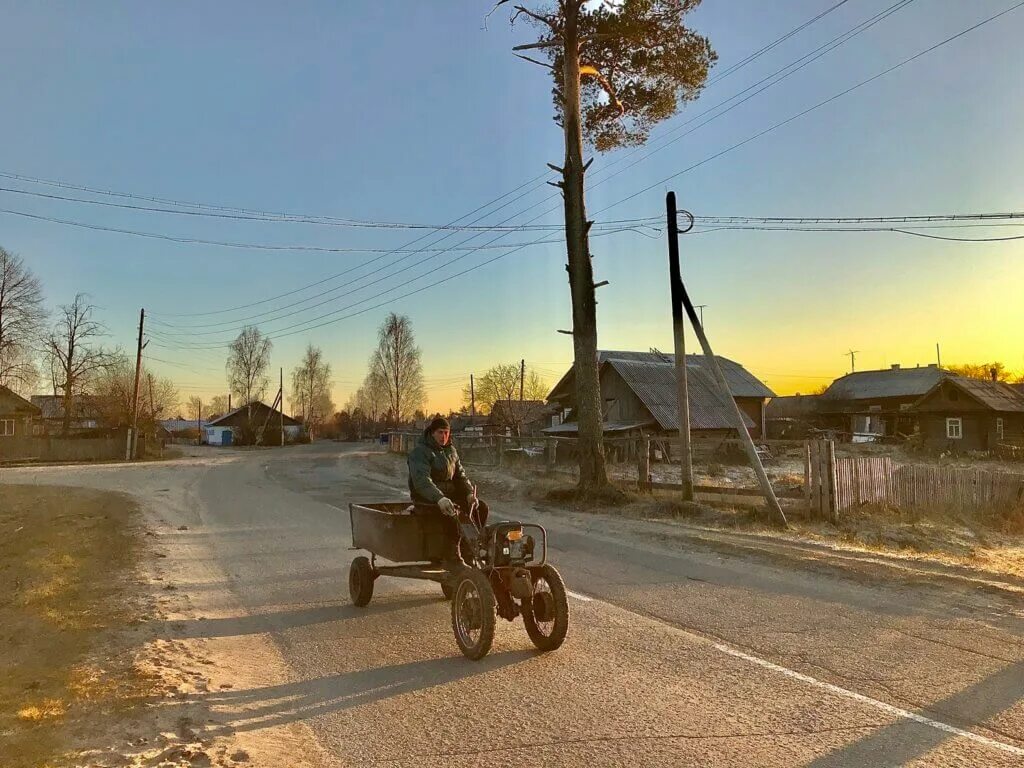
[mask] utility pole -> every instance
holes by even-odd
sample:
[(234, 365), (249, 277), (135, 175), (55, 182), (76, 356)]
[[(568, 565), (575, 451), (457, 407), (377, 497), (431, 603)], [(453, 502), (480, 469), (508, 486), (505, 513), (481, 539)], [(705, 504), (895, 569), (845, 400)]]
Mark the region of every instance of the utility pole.
[(232, 399), (232, 395), (229, 391), (228, 398), (228, 412), (232, 411), (231, 405)]
[(941, 358), (940, 347), (939, 343), (936, 343), (936, 351), (937, 363), (937, 367), (941, 368)]
[(198, 402), (197, 413), (197, 430), (199, 434), (198, 445), (202, 445), (203, 441), (203, 432), (201, 426), (201, 413), (202, 403), (200, 398)]
[(153, 389), (153, 378), (152, 374), (148, 374), (147, 373), (150, 403), (151, 419), (155, 425), (156, 417)]
[(850, 356), (851, 362), (851, 373), (856, 372), (855, 363), (855, 356), (860, 350), (851, 350), (844, 354)]
[[(749, 432), (743, 420), (743, 415), (733, 396), (718, 360), (715, 356), (682, 280), (680, 275), (678, 282), (678, 291), (684, 308), (698, 338), (711, 371), (715, 378), (737, 432), (759, 484), (766, 503), (771, 511), (779, 520), (784, 527), (788, 527), (788, 523), (759, 457)], [(669, 217), (670, 245), (672, 241), (671, 235), (676, 232), (674, 217)], [(674, 194), (670, 192), (668, 199), (669, 211), (675, 211)]]
[(131, 458), (133, 461), (136, 457), (138, 441), (137, 437), (138, 423), (138, 407), (141, 367), (143, 345), (144, 322), (145, 314), (144, 307), (140, 311), (140, 318), (137, 345), (137, 357), (133, 391), (133, 404), (131, 450)]
[(471, 399), (470, 414), (471, 418), (475, 417), (475, 387), (474, 378), (473, 374), (470, 374), (470, 381)]
[(695, 305), (695, 307), (699, 312), (699, 317), (702, 327), (706, 327), (703, 321), (703, 308), (705, 308), (709, 305), (705, 305)]
[(524, 400), (524, 392), (525, 370), (525, 359), (521, 359), (520, 378), (520, 395), (519, 399), (521, 404)]
[(279, 390), (280, 412), (280, 435), (282, 448), (285, 446), (285, 439), (283, 405), (283, 366), (280, 370)]
[(690, 418), (688, 396), (688, 386), (685, 351), (683, 308), (683, 286), (681, 278), (676, 201), (674, 192), (669, 192), (666, 198), (671, 296), (672, 309), (679, 432), (681, 448), (680, 457), (682, 480), (682, 501), (687, 502), (694, 502), (692, 455), (690, 439)]

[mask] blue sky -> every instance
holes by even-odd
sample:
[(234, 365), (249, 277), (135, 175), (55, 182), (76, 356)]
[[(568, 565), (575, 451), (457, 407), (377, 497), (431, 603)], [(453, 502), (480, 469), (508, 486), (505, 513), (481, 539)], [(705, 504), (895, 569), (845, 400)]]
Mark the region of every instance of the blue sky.
[[(4, 25), (0, 50), (0, 171), (139, 194), (233, 206), (387, 221), (448, 222), (537, 176), (562, 156), (545, 71), (512, 57), (511, 46), (527, 39), (528, 29), (511, 30), (500, 12), (482, 29), (489, 2), (392, 2), (369, 3), (0, 3)], [(384, 307), (275, 342), (274, 367), (292, 368), (307, 341), (322, 346), (334, 368), (339, 406), (362, 378), (377, 326), (389, 309), (410, 314), (422, 348), (433, 408), (456, 404), (461, 380), (494, 364), (524, 358), (554, 375), (571, 359), (568, 295), (561, 246), (535, 245), (405, 300), (394, 297), (498, 255), (501, 251), (413, 254), (392, 269), (419, 265), (369, 287), (345, 282), (401, 256), (357, 267), (377, 254), (248, 251), (137, 238), (0, 214), (0, 245), (23, 256), (43, 280), (50, 304), (68, 302), (78, 290), (90, 293), (117, 344), (131, 346), (140, 305), (157, 320), (182, 325), (224, 322), (201, 341), (217, 344), (241, 324), (231, 322), (308, 296), (310, 291), (240, 313), (194, 318), (170, 317), (257, 302), (355, 267), (348, 277), (324, 285), (350, 294), (286, 320), (257, 322), (268, 332), (332, 310)], [(944, 243), (889, 234), (718, 232), (683, 240), (684, 273), (718, 352), (739, 360), (780, 392), (803, 391), (847, 371), (846, 349), (859, 349), (858, 368), (931, 362), (941, 341), (944, 362), (998, 360), (1024, 370), (1023, 241), (979, 244)], [(664, 210), (664, 191), (675, 189), (683, 206), (704, 214), (801, 215), (880, 215), (1020, 209), (1024, 180), (1022, 9), (767, 136), (599, 215), (599, 220), (655, 216)], [(596, 212), (1005, 8), (1011, 0), (918, 0), (780, 84), (591, 190), (588, 209)], [(672, 348), (663, 238), (626, 233), (594, 240), (596, 274), (612, 283), (599, 291), (599, 342), (605, 348)], [(329, 247), (396, 248), (422, 233), (215, 220), (117, 210), (0, 193), (0, 208), (117, 227), (206, 239)], [(707, 0), (691, 18), (719, 52), (718, 72), (833, 4), (824, 0)], [(657, 137), (892, 4), (887, 0), (853, 0), (720, 83), (653, 134)], [(183, 395), (223, 392), (223, 351), (159, 349), (154, 342), (148, 351), (175, 364), (152, 364), (179, 382)], [(552, 188), (537, 184), (527, 196), (484, 220), (523, 222), (553, 206)], [(604, 171), (621, 153), (596, 158), (593, 183), (626, 164)], [(0, 178), (0, 186), (48, 192), (60, 191)], [(515, 233), (498, 242), (525, 242), (537, 235)], [(437, 247), (469, 239), (460, 233)], [(539, 221), (558, 223), (557, 210)]]

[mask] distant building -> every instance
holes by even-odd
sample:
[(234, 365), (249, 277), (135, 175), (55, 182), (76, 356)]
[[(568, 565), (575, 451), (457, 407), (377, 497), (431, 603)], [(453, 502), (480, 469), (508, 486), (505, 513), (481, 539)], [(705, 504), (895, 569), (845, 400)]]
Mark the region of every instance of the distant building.
[(285, 442), (297, 442), (303, 437), (304, 429), (300, 422), (259, 401), (254, 401), (207, 423), (203, 431), (203, 442), (213, 445), (253, 445), (258, 441), (260, 445), (281, 445), (281, 426), (283, 418)]
[[(678, 432), (677, 380), (673, 355), (658, 352), (599, 351), (598, 358), (605, 433), (627, 436), (641, 432), (670, 434)], [(700, 355), (687, 355), (686, 360), (691, 433), (698, 436), (726, 435), (734, 428), (727, 396), (720, 392), (706, 358)], [(739, 407), (746, 427), (753, 437), (759, 438), (765, 433), (765, 405), (775, 393), (739, 364), (720, 355), (718, 361), (729, 385), (731, 395)], [(549, 394), (548, 401), (564, 410), (565, 422), (545, 429), (544, 433), (574, 435), (579, 431), (576, 419), (576, 393), (574, 369), (570, 368)]]
[(6, 386), (0, 386), (0, 439), (33, 436), (33, 421), (41, 415), (40, 408), (24, 398), (18, 395)]
[[(64, 395), (31, 395), (31, 403), (40, 409), (35, 431), (39, 433), (59, 434), (63, 431), (65, 415)], [(101, 411), (94, 397), (83, 395), (73, 399), (69, 430), (74, 435), (99, 429), (102, 425)]]
[(559, 414), (561, 409), (556, 405), (549, 405), (540, 400), (509, 401), (500, 399), (492, 405), (483, 430), (483, 434), (494, 435), (525, 436), (539, 434), (542, 430), (557, 425), (560, 421)]
[(809, 436), (817, 426), (817, 421), (821, 398), (819, 395), (798, 395), (775, 397), (769, 401), (766, 407), (766, 436), (771, 439), (802, 439)]
[(999, 443), (1024, 445), (1024, 393), (1009, 385), (993, 381), (980, 380), (950, 375), (941, 380), (913, 405), (912, 412), (917, 418), (923, 441), (927, 446), (957, 451), (975, 450), (982, 451), (994, 450)]
[(913, 433), (916, 425), (916, 415), (910, 411), (916, 402), (950, 374), (933, 363), (925, 367), (903, 368), (897, 364), (888, 369), (855, 372), (835, 380), (817, 401), (817, 417), (820, 425), (845, 434), (854, 442), (872, 441), (878, 438), (900, 435), (908, 436)]

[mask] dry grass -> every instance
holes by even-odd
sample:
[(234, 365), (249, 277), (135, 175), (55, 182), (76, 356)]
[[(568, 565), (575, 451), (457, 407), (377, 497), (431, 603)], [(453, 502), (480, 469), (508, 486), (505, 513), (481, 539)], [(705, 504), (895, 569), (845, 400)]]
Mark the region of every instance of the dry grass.
[(74, 489), (0, 485), (0, 643), (0, 764), (7, 768), (34, 768), (45, 765), (60, 765), (77, 724), (93, 709), (108, 709), (126, 695), (144, 695), (148, 684), (129, 669), (119, 668), (104, 657), (104, 641), (109, 630), (123, 626), (136, 617), (126, 592), (138, 555), (135, 537), (136, 509), (132, 502), (121, 495)]

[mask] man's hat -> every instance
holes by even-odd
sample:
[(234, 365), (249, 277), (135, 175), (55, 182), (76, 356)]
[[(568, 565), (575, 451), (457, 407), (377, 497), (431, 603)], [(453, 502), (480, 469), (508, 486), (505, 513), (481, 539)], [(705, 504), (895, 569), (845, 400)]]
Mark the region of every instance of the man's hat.
[(438, 430), (443, 429), (450, 430), (450, 422), (445, 418), (437, 415), (429, 424), (427, 430), (428, 432), (432, 433)]

